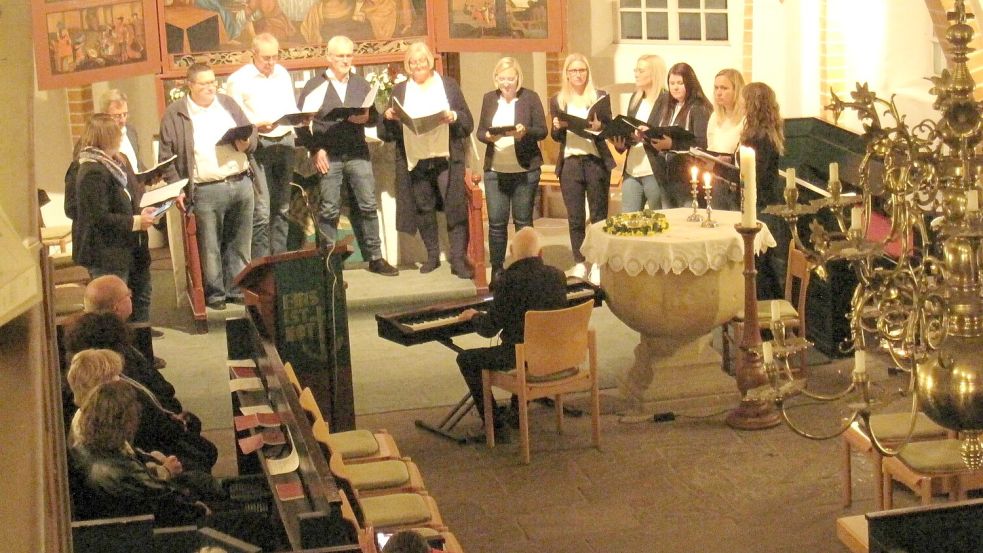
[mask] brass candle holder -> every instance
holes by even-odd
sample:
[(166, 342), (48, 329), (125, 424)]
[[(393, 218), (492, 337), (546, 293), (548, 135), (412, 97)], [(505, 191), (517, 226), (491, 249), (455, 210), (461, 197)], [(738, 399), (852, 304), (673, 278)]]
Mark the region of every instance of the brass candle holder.
[[(709, 182), (704, 184), (704, 194), (706, 201), (706, 219), (701, 224), (701, 228), (715, 228), (719, 226), (718, 222), (712, 220), (712, 208), (711, 204), (712, 198), (712, 187)], [(694, 199), (694, 206), (695, 204), (695, 197)]]
[(698, 207), (699, 184), (699, 179), (694, 177), (691, 181), (691, 186), (692, 206), (693, 212), (685, 220), (689, 222), (703, 222), (703, 216), (698, 213), (699, 205)]

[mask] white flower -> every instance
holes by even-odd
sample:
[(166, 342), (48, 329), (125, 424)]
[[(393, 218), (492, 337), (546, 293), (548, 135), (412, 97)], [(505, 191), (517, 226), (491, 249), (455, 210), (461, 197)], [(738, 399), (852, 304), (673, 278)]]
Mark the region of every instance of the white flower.
[(398, 84), (407, 80), (407, 79), (406, 75), (402, 73), (398, 73), (395, 78), (394, 83)]

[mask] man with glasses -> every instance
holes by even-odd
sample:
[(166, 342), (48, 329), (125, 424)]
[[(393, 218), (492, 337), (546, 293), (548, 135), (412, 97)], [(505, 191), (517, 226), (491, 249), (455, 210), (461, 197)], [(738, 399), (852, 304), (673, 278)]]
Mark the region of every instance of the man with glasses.
[(184, 177), (188, 179), (193, 212), (196, 218), (198, 247), (202, 266), (206, 303), (211, 309), (224, 310), (227, 302), (242, 303), (242, 291), (232, 285), (232, 280), (249, 262), (254, 201), (249, 154), (256, 149), (256, 130), (246, 139), (218, 145), (221, 138), (231, 128), (251, 124), (244, 112), (231, 97), (218, 93), (215, 74), (207, 64), (196, 63), (189, 67), (187, 74), (188, 95), (168, 106), (161, 122), (159, 159), (164, 160), (174, 155), (178, 158), (165, 171), (165, 180), (170, 183)]
[(291, 126), (277, 126), (272, 124), (283, 115), (297, 111), (293, 83), (287, 70), (277, 63), (279, 48), (277, 39), (271, 33), (263, 33), (255, 36), (252, 42), (252, 61), (231, 74), (226, 83), (227, 94), (237, 101), (250, 121), (257, 126), (259, 134), (255, 158), (260, 170), (256, 173), (255, 200), (252, 226), (252, 258), (287, 252), (288, 216), (291, 194), (290, 184), (294, 168), (295, 134)]
[(332, 112), (338, 107), (361, 105), (371, 90), (369, 83), (362, 77), (352, 72), (353, 52), (354, 44), (348, 37), (338, 35), (328, 41), (328, 69), (312, 78), (305, 86), (298, 101), (301, 112), (317, 112), (309, 128), (299, 128), (300, 139), (310, 152), (320, 177), (320, 200), (317, 223), (321, 245), (330, 247), (335, 242), (340, 214), (342, 186), (347, 183), (354, 201), (350, 207), (350, 216), (354, 233), (365, 258), (369, 260), (368, 271), (385, 276), (397, 276), (399, 271), (382, 257), (374, 178), (364, 128), (377, 125), (378, 113), (374, 106), (350, 115), (344, 114), (339, 117)]

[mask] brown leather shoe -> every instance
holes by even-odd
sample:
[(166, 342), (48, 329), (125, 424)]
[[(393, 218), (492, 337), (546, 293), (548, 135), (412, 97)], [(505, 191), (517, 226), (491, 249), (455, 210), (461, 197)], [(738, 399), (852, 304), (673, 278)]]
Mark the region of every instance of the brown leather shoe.
[(370, 261), (368, 267), (368, 271), (374, 273), (384, 276), (397, 276), (399, 273), (398, 269), (389, 264), (384, 258), (379, 258)]

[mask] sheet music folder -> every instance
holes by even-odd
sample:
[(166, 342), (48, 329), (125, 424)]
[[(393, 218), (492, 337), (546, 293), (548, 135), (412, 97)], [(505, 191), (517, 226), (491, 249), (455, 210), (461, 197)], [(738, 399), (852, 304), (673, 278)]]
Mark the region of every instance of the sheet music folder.
[(435, 113), (421, 117), (412, 117), (407, 113), (398, 99), (393, 98), (393, 106), (399, 119), (403, 125), (407, 127), (416, 134), (424, 134), (436, 128), (444, 123), (444, 111), (439, 111)]
[(217, 145), (232, 145), (237, 140), (248, 140), (251, 136), (256, 126), (250, 124), (229, 128), (216, 144)]
[(582, 118), (564, 111), (559, 112), (556, 118), (567, 123), (568, 130), (585, 138), (591, 139), (600, 134), (600, 131), (594, 131), (590, 129), (590, 122), (598, 118), (597, 114), (600, 109), (606, 106), (610, 111), (610, 95), (605, 95), (600, 98), (589, 107), (586, 118)]
[(722, 153), (705, 151), (693, 146), (687, 153), (696, 160), (700, 160), (711, 163), (713, 167), (712, 173), (722, 179), (736, 184), (740, 184), (740, 171), (738, 166), (732, 163), (722, 160), (716, 156), (723, 155), (728, 155)]
[(135, 173), (135, 175), (140, 182), (147, 183), (153, 182), (162, 179), (163, 177), (164, 170), (169, 166), (177, 159), (177, 155), (172, 155), (172, 156), (160, 162), (155, 166), (144, 171)]
[(346, 119), (351, 116), (360, 114), (374, 105), (378, 90), (378, 86), (373, 86), (362, 102), (358, 104), (346, 102), (342, 106), (332, 109), (327, 116), (330, 119), (337, 119), (339, 120)]

